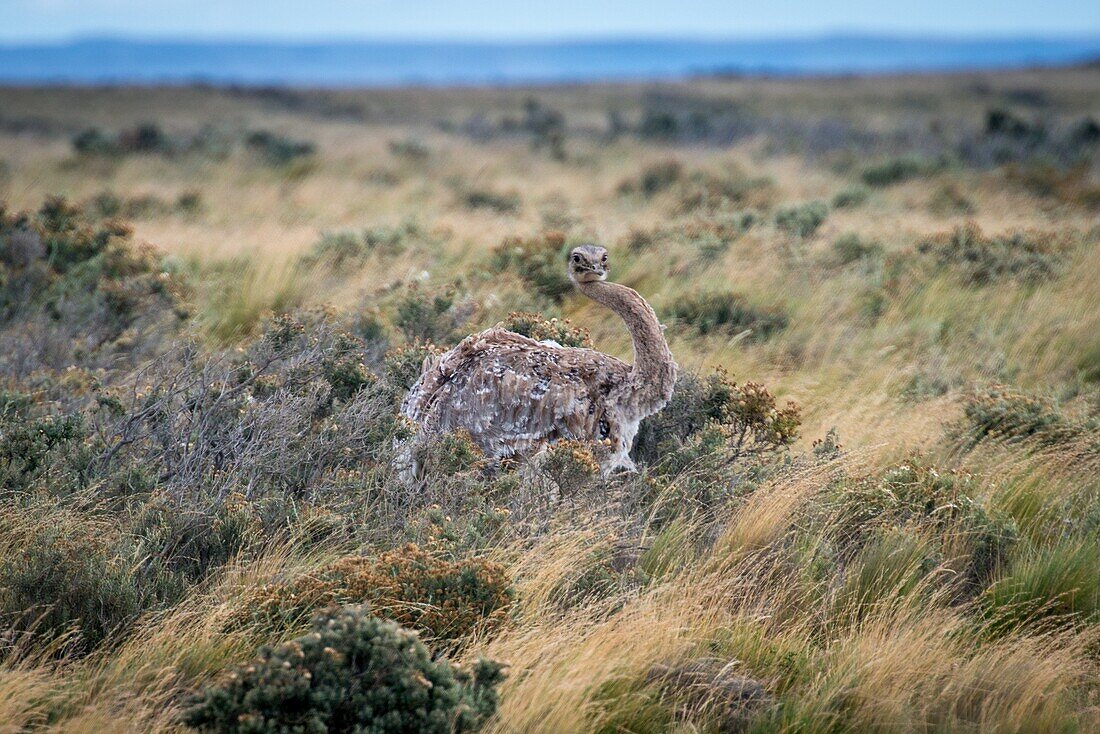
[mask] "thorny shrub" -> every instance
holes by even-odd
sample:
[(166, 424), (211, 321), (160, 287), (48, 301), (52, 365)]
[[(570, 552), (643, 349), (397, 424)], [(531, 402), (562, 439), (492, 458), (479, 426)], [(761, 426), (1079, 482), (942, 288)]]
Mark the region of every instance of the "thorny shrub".
[(264, 586), (248, 598), (234, 617), (233, 624), (259, 624), (268, 629), (278, 629), (310, 616), (315, 610), (330, 606), (367, 603), (375, 615), (391, 619), (404, 626), (419, 630), (440, 641), (456, 641), (476, 630), (491, 631), (500, 627), (511, 604), (514, 593), (503, 566), (476, 557), (453, 561), (415, 545), (410, 544), (374, 557), (350, 556), (340, 558), (305, 576)]

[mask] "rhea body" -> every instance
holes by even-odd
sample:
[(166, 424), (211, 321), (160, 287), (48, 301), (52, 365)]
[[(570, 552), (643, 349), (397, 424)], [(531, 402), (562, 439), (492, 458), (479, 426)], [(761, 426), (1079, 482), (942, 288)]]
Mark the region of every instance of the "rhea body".
[(470, 336), (444, 354), (426, 359), (419, 379), (402, 402), (402, 413), (418, 425), (421, 436), (465, 430), (489, 458), (530, 457), (556, 441), (567, 439), (608, 442), (610, 450), (600, 464), (603, 472), (635, 468), (629, 453), (641, 420), (659, 411), (670, 400), (678, 371), (655, 312), (634, 289), (607, 281), (608, 255), (604, 248), (586, 244), (570, 251), (567, 273), (580, 293), (618, 314), (631, 334), (634, 352), (633, 365), (592, 349), (563, 347), (553, 342), (542, 342), (496, 327)]

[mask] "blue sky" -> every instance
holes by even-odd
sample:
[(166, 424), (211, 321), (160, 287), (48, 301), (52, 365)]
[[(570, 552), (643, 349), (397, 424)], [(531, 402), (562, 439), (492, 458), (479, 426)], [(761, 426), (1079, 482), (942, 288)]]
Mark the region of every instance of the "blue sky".
[(885, 33), (1000, 36), (1037, 35), (1100, 35), (1100, 0), (843, 0), (836, 2), (789, 0), (738, 2), (715, 0), (654, 0), (635, 2), (619, 0), (266, 0), (0, 0), (0, 42), (57, 40), (81, 36), (180, 37), (287, 39), (374, 38), (429, 39), (540, 39), (621, 36), (674, 36), (747, 37), (807, 35), (844, 31)]

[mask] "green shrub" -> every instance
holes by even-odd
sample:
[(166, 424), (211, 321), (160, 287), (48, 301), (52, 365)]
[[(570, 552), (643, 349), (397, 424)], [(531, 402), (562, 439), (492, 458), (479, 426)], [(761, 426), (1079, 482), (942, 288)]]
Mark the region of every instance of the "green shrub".
[(72, 145), (75, 152), (82, 155), (108, 155), (117, 153), (117, 142), (98, 128), (92, 127), (83, 130), (72, 138)]
[(415, 284), (408, 286), (403, 295), (397, 302), (393, 322), (409, 342), (419, 340), (445, 344), (453, 341), (457, 333), (474, 313), (473, 303), (468, 300), (460, 301), (455, 287), (433, 294), (425, 293)]
[(504, 193), (495, 192), (487, 189), (472, 189), (463, 193), (461, 198), (465, 206), (471, 209), (486, 209), (499, 214), (514, 214), (518, 212), (522, 203), (519, 194), (514, 192)]
[(620, 194), (625, 194), (639, 193), (648, 198), (668, 189), (683, 179), (684, 173), (683, 166), (678, 160), (670, 159), (646, 165), (636, 178), (627, 179), (620, 184), (618, 188)]
[(565, 236), (559, 232), (548, 232), (540, 236), (528, 239), (508, 237), (492, 251), (492, 265), (498, 272), (511, 269), (539, 294), (559, 304), (574, 287), (566, 272), (565, 264), (566, 252)]
[[(117, 357), (119, 352), (137, 352), (174, 333), (189, 311), (184, 302), (187, 292), (184, 283), (170, 273), (161, 258), (150, 246), (134, 244), (129, 228), (113, 220), (99, 221), (89, 218), (84, 210), (58, 197), (49, 197), (37, 212), (9, 215), (0, 206), (0, 324), (20, 324), (32, 343), (50, 344), (50, 353), (37, 356), (39, 366), (61, 369), (74, 365), (95, 364), (96, 357)], [(134, 344), (134, 335), (144, 336), (146, 344)]]
[(699, 293), (685, 296), (664, 310), (667, 317), (689, 326), (702, 335), (720, 332), (730, 335), (735, 335), (750, 329), (749, 338), (754, 341), (765, 341), (788, 325), (788, 316), (776, 309), (768, 309), (752, 306), (742, 295), (731, 293)]
[(205, 689), (182, 715), (183, 722), (204, 732), (228, 733), (369, 732), (387, 734), (410, 732), (449, 734), (475, 731), (495, 710), (499, 697), (494, 687), (503, 679), (502, 665), (482, 659), (468, 672), (455, 669), (445, 661), (435, 662), (416, 636), (393, 623), (370, 616), (365, 609), (354, 607), (316, 617), (310, 633), (275, 648), (262, 647), (256, 660)]
[(828, 215), (828, 206), (822, 202), (811, 202), (800, 205), (780, 209), (775, 215), (774, 221), (779, 228), (794, 236), (801, 238), (807, 238), (812, 236), (826, 219)]
[(863, 182), (869, 186), (882, 187), (900, 183), (923, 174), (928, 170), (928, 165), (921, 159), (910, 157), (896, 158), (865, 168), (861, 175)]
[(285, 166), (298, 160), (312, 156), (317, 151), (313, 143), (294, 140), (266, 130), (257, 130), (249, 133), (245, 139), (245, 146), (264, 163), (271, 166)]
[(775, 452), (789, 446), (797, 437), (801, 423), (800, 408), (790, 400), (782, 407), (764, 386), (750, 382), (740, 386), (720, 370), (703, 377), (686, 372), (680, 376), (670, 401), (662, 411), (644, 420), (640, 425), (633, 453), (638, 460), (649, 463), (667, 460), (680, 467), (690, 462), (684, 449), (705, 434), (708, 439), (702, 449), (716, 451), (723, 460)]
[(440, 354), (442, 350), (431, 343), (413, 340), (414, 342), (391, 350), (386, 353), (382, 366), (382, 375), (384, 383), (392, 387), (396, 397), (398, 393), (402, 395), (414, 385), (420, 376), (426, 359)]
[(1015, 233), (987, 238), (976, 224), (970, 223), (951, 232), (926, 239), (918, 244), (918, 252), (933, 257), (938, 266), (957, 269), (967, 284), (980, 286), (1008, 278), (1015, 278), (1023, 282), (1032, 284), (1053, 278), (1061, 271), (1064, 250), (1051, 235), (1042, 233)]
[(136, 618), (143, 608), (142, 592), (135, 583), (128, 560), (117, 555), (114, 535), (98, 523), (83, 521), (59, 513), (41, 518), (37, 527), (0, 527), (0, 535), (7, 545), (16, 545), (0, 562), (0, 616), (15, 630), (28, 631), (45, 640), (55, 639), (75, 629), (79, 636), (68, 643), (69, 648), (80, 653), (89, 652), (114, 633), (123, 629)]
[(853, 208), (861, 206), (869, 196), (869, 191), (865, 186), (859, 185), (851, 186), (837, 193), (832, 200), (833, 207), (838, 209), (847, 208)]
[(1095, 426), (1073, 420), (1066, 416), (1054, 401), (1046, 397), (1032, 395), (1004, 385), (994, 385), (969, 396), (964, 404), (965, 421), (963, 432), (970, 446), (987, 439), (1008, 441), (1033, 440), (1042, 445), (1056, 445), (1071, 441), (1094, 430)]
[(172, 153), (182, 146), (161, 129), (156, 123), (146, 122), (131, 128), (122, 130), (115, 136), (111, 136), (94, 127), (86, 129), (73, 138), (72, 143), (75, 152), (82, 155), (116, 156), (133, 154)]
[(863, 240), (857, 233), (848, 233), (833, 241), (833, 251), (838, 262), (843, 266), (863, 259), (879, 256), (882, 252), (882, 246), (876, 242)]
[(409, 219), (394, 227), (380, 226), (368, 228), (358, 232), (346, 231), (323, 234), (321, 238), (302, 259), (305, 264), (323, 264), (335, 270), (361, 266), (373, 255), (395, 256), (419, 245), (431, 244), (434, 240), (415, 220)]
[(430, 149), (422, 142), (413, 138), (408, 138), (401, 140), (389, 140), (388, 147), (390, 151), (394, 156), (406, 158), (412, 161), (422, 162), (426, 160), (430, 157), (431, 153)]

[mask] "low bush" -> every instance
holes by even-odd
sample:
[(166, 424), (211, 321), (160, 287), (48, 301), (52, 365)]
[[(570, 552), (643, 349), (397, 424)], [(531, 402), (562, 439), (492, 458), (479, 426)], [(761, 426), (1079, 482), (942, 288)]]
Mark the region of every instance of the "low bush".
[(684, 178), (683, 164), (674, 158), (650, 164), (644, 167), (637, 177), (625, 180), (619, 185), (618, 190), (620, 194), (626, 195), (638, 193), (648, 198), (669, 189)]
[(235, 623), (259, 624), (266, 628), (279, 629), (309, 616), (317, 610), (331, 605), (368, 604), (373, 613), (422, 632), (439, 641), (458, 641), (476, 630), (492, 631), (503, 623), (514, 593), (504, 569), (498, 564), (476, 558), (454, 561), (411, 544), (373, 557), (351, 556), (338, 559), (304, 577), (263, 587), (247, 601), (235, 618)]
[(57, 511), (45, 513), (24, 506), (16, 519), (11, 514), (0, 517), (0, 543), (7, 548), (0, 562), (0, 614), (6, 626), (15, 631), (31, 633), (42, 642), (58, 639), (75, 631), (76, 636), (67, 640), (64, 646), (71, 652), (88, 653), (117, 632), (123, 631), (157, 595), (155, 589), (141, 589), (132, 574), (131, 559), (119, 555), (117, 530), (108, 523)]
[(72, 143), (75, 152), (82, 155), (119, 156), (134, 154), (165, 154), (174, 152), (184, 146), (181, 142), (173, 139), (155, 123), (147, 122), (121, 131), (113, 137), (97, 128), (88, 128), (74, 137)]
[(521, 207), (522, 201), (518, 193), (513, 192), (503, 193), (493, 191), (486, 189), (471, 189), (461, 194), (461, 200), (466, 207), (472, 209), (486, 209), (498, 214), (516, 214)]
[(415, 220), (409, 219), (394, 227), (380, 226), (365, 229), (358, 232), (348, 231), (325, 233), (303, 258), (305, 265), (322, 264), (335, 270), (341, 270), (351, 267), (360, 267), (373, 255), (392, 257), (419, 246), (434, 244), (435, 240), (429, 233), (425, 232)]
[(662, 411), (644, 420), (640, 426), (632, 454), (637, 460), (651, 464), (670, 459), (679, 465), (683, 464), (684, 448), (709, 429), (713, 429), (710, 437), (716, 443), (709, 446), (726, 460), (777, 452), (790, 445), (797, 437), (801, 422), (800, 408), (791, 401), (780, 407), (777, 400), (764, 386), (751, 382), (740, 385), (733, 381), (723, 372), (718, 371), (702, 377), (687, 372), (680, 376), (670, 401)]
[(917, 457), (868, 477), (847, 478), (834, 485), (822, 506), (828, 534), (842, 558), (853, 559), (870, 544), (882, 539), (882, 534), (898, 530), (917, 536), (923, 534), (923, 556), (936, 559), (933, 565), (944, 563), (954, 567), (958, 575), (953, 580), (962, 594), (969, 598), (987, 586), (1006, 560), (1018, 541), (1016, 526), (1007, 516), (987, 510), (974, 496), (976, 488), (968, 476), (939, 470)]
[(1026, 283), (1032, 284), (1053, 278), (1060, 273), (1065, 249), (1051, 235), (1042, 233), (1017, 233), (987, 237), (976, 224), (970, 223), (951, 232), (924, 240), (917, 245), (918, 252), (932, 257), (938, 266), (956, 269), (968, 285), (981, 286), (1007, 278), (1014, 278)]
[(774, 218), (775, 223), (778, 228), (794, 236), (805, 239), (812, 236), (824, 222), (828, 215), (828, 206), (822, 202), (811, 202), (801, 205), (783, 208), (777, 211)]
[(861, 206), (867, 199), (870, 193), (866, 186), (858, 185), (851, 186), (837, 193), (832, 200), (832, 206), (837, 209), (850, 208), (855, 208)]
[(454, 341), (462, 328), (474, 314), (475, 306), (474, 301), (459, 298), (456, 286), (430, 295), (414, 284), (408, 287), (396, 303), (393, 323), (408, 341), (422, 340), (440, 344), (446, 344)]
[(864, 169), (861, 175), (862, 182), (870, 186), (881, 187), (893, 185), (924, 175), (935, 170), (935, 166), (922, 159), (913, 157), (902, 157), (891, 159)]
[(513, 312), (500, 324), (507, 330), (541, 341), (547, 340), (552, 341), (564, 347), (574, 347), (593, 348), (588, 331), (574, 326), (567, 320), (560, 320), (556, 318), (546, 319), (537, 314), (522, 312)]
[(133, 242), (130, 229), (114, 220), (91, 219), (84, 210), (60, 198), (49, 198), (36, 213), (8, 214), (0, 205), (0, 339), (8, 347), (3, 350), (9, 369), (15, 369), (50, 367), (60, 370), (74, 365), (97, 366), (102, 360), (148, 356), (163, 340), (175, 336), (190, 310), (185, 301), (190, 292), (183, 281), (171, 273), (156, 250)]
[(972, 446), (984, 440), (1016, 441), (1031, 440), (1041, 445), (1053, 446), (1066, 443), (1087, 434), (1096, 427), (1089, 421), (1082, 422), (1069, 418), (1052, 399), (1026, 393), (1011, 387), (1002, 385), (994, 385), (969, 395), (964, 404), (965, 420), (960, 430), (967, 444)]
[(316, 151), (314, 144), (309, 142), (294, 140), (267, 130), (256, 130), (249, 133), (245, 139), (245, 146), (264, 163), (271, 166), (285, 166), (300, 159), (312, 156)]
[(407, 138), (400, 140), (389, 140), (388, 147), (391, 153), (395, 156), (405, 158), (411, 161), (421, 162), (427, 160), (431, 155), (431, 150), (422, 142), (414, 138)]
[(881, 255), (882, 251), (882, 246), (876, 242), (864, 240), (857, 233), (849, 233), (833, 241), (833, 253), (838, 263), (844, 265)]
[(702, 335), (722, 333), (732, 336), (749, 330), (748, 338), (754, 341), (765, 341), (788, 325), (788, 316), (776, 309), (760, 308), (749, 303), (743, 296), (733, 293), (701, 293), (685, 296), (664, 310), (667, 317), (690, 327)]
[(503, 679), (502, 665), (482, 659), (468, 672), (434, 660), (415, 634), (371, 615), (365, 608), (352, 608), (317, 616), (309, 633), (277, 647), (262, 647), (256, 660), (235, 670), (197, 695), (182, 716), (183, 722), (202, 731), (224, 734), (232, 732), (331, 732), (393, 734), (412, 732), (447, 734), (476, 731), (495, 710), (499, 698), (495, 686)]
[(565, 263), (567, 245), (564, 236), (561, 232), (549, 232), (539, 236), (527, 239), (508, 237), (492, 251), (492, 267), (499, 272), (512, 269), (540, 295), (558, 304), (574, 289), (566, 272)]

